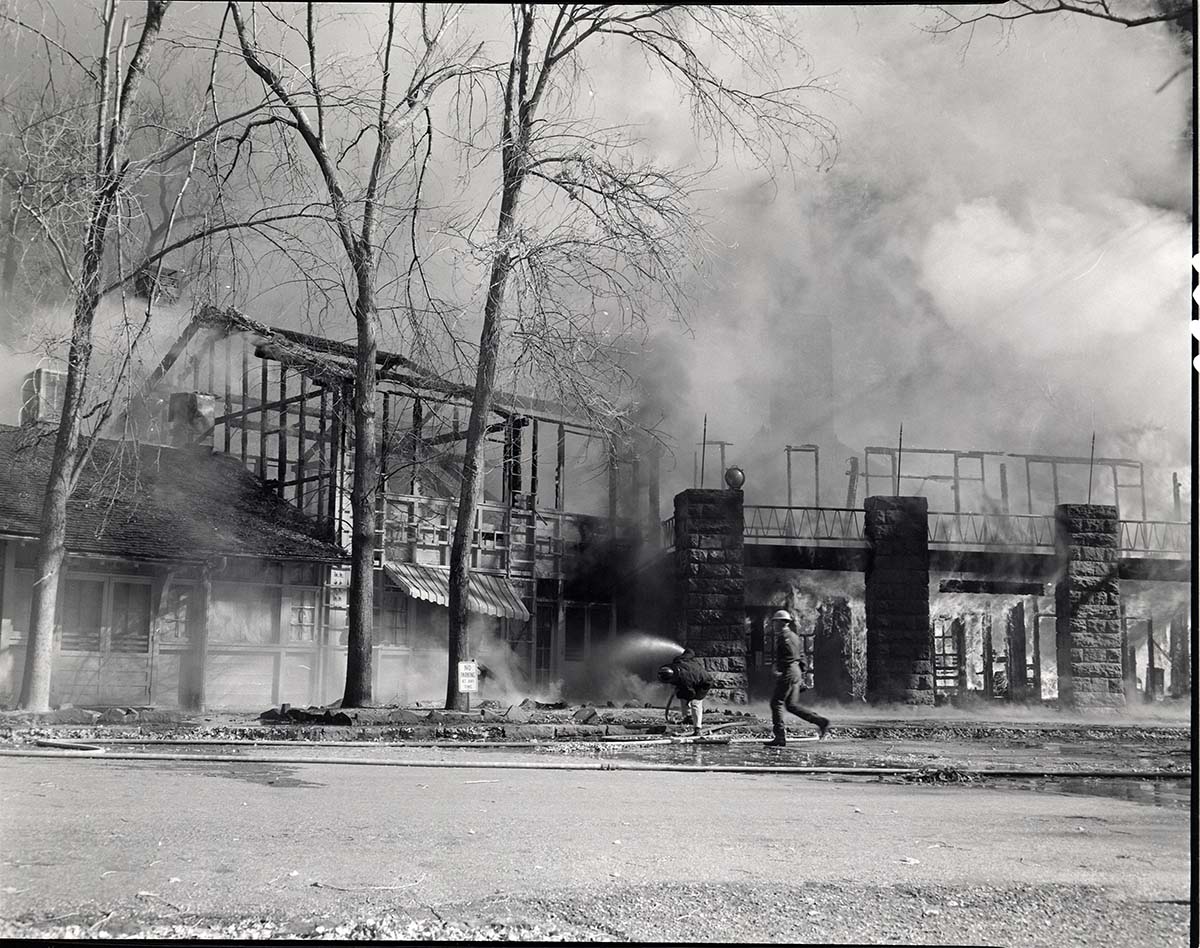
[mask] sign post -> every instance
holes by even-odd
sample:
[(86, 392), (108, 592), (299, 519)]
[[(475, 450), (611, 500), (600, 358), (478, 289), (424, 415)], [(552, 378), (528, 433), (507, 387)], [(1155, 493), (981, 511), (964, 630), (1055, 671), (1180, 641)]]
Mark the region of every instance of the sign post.
[(458, 691), (467, 695), (467, 710), (470, 711), (470, 694), (478, 692), (479, 682), (479, 667), (477, 661), (458, 662)]

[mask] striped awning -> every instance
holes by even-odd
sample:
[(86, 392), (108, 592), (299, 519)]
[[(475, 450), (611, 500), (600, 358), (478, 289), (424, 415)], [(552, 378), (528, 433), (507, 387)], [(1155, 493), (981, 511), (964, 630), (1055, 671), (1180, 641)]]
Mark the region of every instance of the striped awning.
[[(472, 612), (526, 621), (530, 618), (529, 612), (511, 585), (503, 577), (473, 572), (469, 576), (468, 597), (468, 610)], [(441, 567), (407, 563), (396, 563), (388, 561), (383, 564), (386, 576), (408, 596), (444, 606), (449, 605), (449, 570)]]

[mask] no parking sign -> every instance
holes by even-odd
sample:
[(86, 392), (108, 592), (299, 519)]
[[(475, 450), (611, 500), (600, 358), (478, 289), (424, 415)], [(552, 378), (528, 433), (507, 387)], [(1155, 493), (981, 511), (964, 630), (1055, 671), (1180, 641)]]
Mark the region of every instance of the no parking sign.
[(458, 690), (463, 693), (474, 693), (478, 692), (479, 674), (478, 663), (474, 661), (458, 662)]

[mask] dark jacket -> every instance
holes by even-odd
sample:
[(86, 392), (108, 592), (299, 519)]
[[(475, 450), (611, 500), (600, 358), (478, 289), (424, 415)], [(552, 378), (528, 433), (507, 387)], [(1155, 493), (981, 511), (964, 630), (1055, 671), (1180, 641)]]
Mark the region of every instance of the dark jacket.
[(800, 636), (790, 627), (785, 629), (776, 638), (776, 656), (775, 663), (776, 671), (783, 674), (796, 670), (802, 671), (804, 667), (803, 648)]
[(703, 699), (714, 684), (713, 678), (692, 650), (686, 649), (670, 663), (675, 672), (676, 696), (683, 700)]

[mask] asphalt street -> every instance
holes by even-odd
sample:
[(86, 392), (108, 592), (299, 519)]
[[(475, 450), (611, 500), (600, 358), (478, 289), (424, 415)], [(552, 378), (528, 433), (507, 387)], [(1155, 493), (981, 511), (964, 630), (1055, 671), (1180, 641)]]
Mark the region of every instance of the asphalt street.
[[(120, 919), (123, 913), (146, 920), (262, 918), (284, 931), (308, 932), (321, 920), (353, 919), (390, 912), (419, 917), (501, 904), (598, 938), (676, 937), (821, 941), (875, 934), (881, 941), (923, 934), (942, 943), (998, 943), (1015, 916), (1001, 911), (996, 930), (987, 929), (987, 892), (1021, 905), (1052, 894), (1056, 904), (1100, 905), (1080, 918), (1045, 910), (1046, 943), (1059, 924), (1070, 927), (1060, 944), (1187, 944), (1190, 888), (1189, 811), (1106, 798), (973, 786), (896, 786), (869, 780), (827, 780), (788, 775), (355, 767), (339, 763), (305, 765), (8, 758), (0, 769), (0, 905), (10, 933), (24, 934), (70, 920)], [(829, 907), (796, 908), (800, 891), (855, 907), (908, 898), (897, 929), (891, 908), (848, 913), (847, 928), (813, 926)], [(695, 905), (710, 898), (716, 905), (701, 929), (659, 927), (664, 905)], [(603, 906), (611, 902), (610, 920), (648, 893), (656, 893), (644, 917), (604, 925)], [(1130, 922), (1130, 941), (1113, 940), (1113, 917)], [(794, 927), (759, 927), (763, 915), (795, 918)]]

